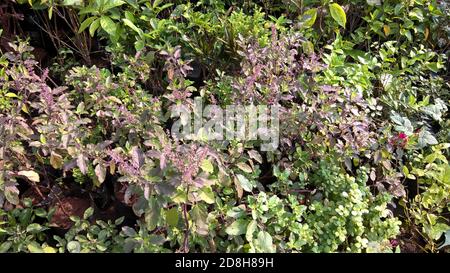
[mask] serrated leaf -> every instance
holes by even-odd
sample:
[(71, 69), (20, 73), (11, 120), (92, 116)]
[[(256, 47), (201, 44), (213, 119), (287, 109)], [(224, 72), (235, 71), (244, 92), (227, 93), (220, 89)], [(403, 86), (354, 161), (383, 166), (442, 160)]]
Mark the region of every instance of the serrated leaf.
[(250, 150), (247, 152), (250, 157), (250, 158), (255, 159), (258, 163), (262, 164), (263, 160), (262, 161), (262, 156), (260, 155), (258, 151), (254, 150)]
[(346, 16), (345, 12), (342, 7), (338, 4), (337, 3), (333, 3), (329, 5), (330, 11), (332, 17), (338, 24), (344, 28), (345, 28), (346, 24)]

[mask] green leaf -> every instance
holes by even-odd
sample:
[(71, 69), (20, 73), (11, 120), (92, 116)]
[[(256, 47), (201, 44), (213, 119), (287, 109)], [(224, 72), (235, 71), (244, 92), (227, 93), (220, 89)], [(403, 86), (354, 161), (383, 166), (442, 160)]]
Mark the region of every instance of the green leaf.
[(145, 44), (143, 40), (138, 40), (134, 43), (135, 49), (136, 51), (140, 51), (144, 48)]
[(70, 241), (67, 245), (67, 250), (71, 253), (79, 253), (81, 250), (81, 246), (79, 242), (75, 241)]
[(98, 18), (90, 25), (89, 30), (90, 36), (93, 37), (95, 33), (95, 32), (98, 28), (100, 25), (100, 18)]
[(421, 149), (422, 148), (428, 145), (434, 145), (438, 144), (438, 142), (437, 140), (428, 130), (424, 129), (419, 133), (418, 140), (418, 145)]
[(303, 25), (306, 27), (312, 27), (314, 24), (316, 20), (317, 16), (317, 10), (316, 8), (312, 8), (304, 12), (304, 13), (302, 16)]
[(82, 22), (78, 31), (78, 33), (81, 33), (97, 19), (97, 17), (93, 16), (88, 18)]
[(241, 235), (246, 233), (247, 227), (249, 223), (249, 221), (244, 219), (239, 219), (235, 221), (226, 228), (225, 231), (228, 235), (232, 235), (234, 236)]
[(242, 188), (243, 189), (248, 192), (251, 192), (254, 186), (255, 186), (254, 183), (253, 183), (244, 176), (240, 174), (237, 174), (236, 176)]
[(48, 246), (47, 246), (43, 248), (43, 252), (46, 253), (57, 253), (57, 250), (55, 248)]
[(40, 245), (35, 242), (31, 243), (27, 245), (28, 250), (32, 253), (42, 253), (44, 252)]
[(40, 180), (38, 173), (37, 173), (33, 171), (20, 171), (19, 170), (18, 175), (27, 177), (30, 181), (37, 182), (41, 181)]
[(106, 16), (102, 16), (100, 19), (100, 24), (103, 30), (105, 30), (109, 35), (114, 36), (116, 33), (117, 28), (116, 25), (110, 17)]
[(212, 173), (214, 170), (214, 168), (212, 164), (209, 159), (204, 159), (201, 163), (201, 169), (204, 171), (208, 173)]
[(264, 231), (260, 231), (258, 234), (255, 244), (256, 248), (260, 251), (258, 252), (269, 253), (273, 253), (275, 252), (275, 248), (273, 245), (272, 238), (270, 234), (268, 232)]
[(0, 246), (0, 253), (5, 253), (9, 250), (12, 245), (12, 242), (7, 241), (7, 242), (2, 243)]
[(121, 0), (108, 0), (106, 5), (104, 6), (103, 11), (104, 12), (108, 10), (122, 5), (126, 3), (125, 2)]
[(251, 242), (253, 239), (253, 235), (256, 230), (257, 226), (257, 222), (254, 220), (253, 220), (248, 224), (246, 232), (246, 238), (248, 242)]
[(165, 215), (167, 224), (172, 227), (173, 227), (177, 226), (179, 219), (178, 209), (175, 207), (174, 207), (170, 209), (165, 211)]
[(346, 22), (346, 16), (345, 12), (342, 7), (338, 4), (337, 3), (333, 3), (329, 5), (330, 11), (332, 17), (338, 24), (344, 28), (345, 28)]
[(89, 207), (89, 208), (85, 210), (83, 217), (83, 219), (87, 220), (89, 218), (93, 215), (94, 211), (95, 210), (91, 207)]
[(30, 233), (38, 233), (44, 230), (44, 229), (40, 224), (34, 223), (29, 225), (28, 225), (26, 229), (27, 232)]
[(215, 196), (213, 191), (212, 191), (211, 187), (204, 187), (199, 190), (199, 197), (204, 201), (209, 204), (214, 204), (215, 200)]
[(125, 24), (126, 25), (136, 32), (141, 36), (143, 32), (143, 31), (136, 26), (133, 22), (128, 19), (122, 19), (122, 20)]
[(161, 213), (161, 209), (159, 204), (156, 198), (152, 197), (149, 201), (149, 207), (147, 211), (145, 213), (145, 221), (148, 230), (152, 230), (155, 229), (158, 223)]

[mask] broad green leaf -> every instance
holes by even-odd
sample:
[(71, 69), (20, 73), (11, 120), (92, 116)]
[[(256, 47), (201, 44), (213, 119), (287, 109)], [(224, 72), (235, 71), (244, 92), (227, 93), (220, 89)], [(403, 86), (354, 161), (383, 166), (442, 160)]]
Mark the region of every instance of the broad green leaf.
[(110, 9), (123, 5), (125, 2), (121, 0), (107, 0), (106, 3), (106, 4), (103, 9), (103, 13), (104, 12)]
[(209, 204), (214, 204), (215, 200), (215, 196), (213, 191), (212, 191), (211, 187), (204, 187), (199, 190), (199, 197), (204, 201)]
[(156, 198), (152, 197), (149, 201), (149, 207), (147, 211), (145, 213), (145, 221), (148, 230), (152, 230), (156, 228), (157, 225), (160, 218), (161, 212), (161, 208)]
[(126, 25), (136, 32), (141, 36), (142, 34), (142, 30), (137, 27), (133, 22), (128, 19), (122, 19), (122, 20), (125, 24)]
[(316, 20), (317, 16), (317, 10), (316, 8), (312, 8), (304, 12), (304, 13), (302, 16), (302, 18), (304, 26), (309, 27), (313, 26)]
[(20, 171), (19, 170), (18, 175), (27, 177), (30, 181), (37, 182), (39, 182), (40, 181), (39, 174), (33, 171)]
[(214, 168), (210, 160), (206, 159), (204, 159), (201, 163), (201, 169), (206, 172), (208, 173), (212, 173), (214, 170)]
[(208, 235), (209, 232), (207, 219), (208, 215), (208, 212), (206, 208), (203, 204), (198, 204), (194, 206), (193, 206), (192, 210), (188, 213), (191, 215), (192, 219), (195, 224), (195, 232), (201, 235), (204, 236)]
[(43, 252), (46, 253), (57, 253), (57, 250), (55, 248), (48, 246), (47, 246), (43, 248)]
[(100, 24), (100, 18), (98, 18), (93, 22), (92, 23), (89, 28), (89, 32), (92, 38), (94, 35), (96, 30), (99, 28)]
[(42, 253), (44, 252), (42, 248), (35, 242), (31, 243), (27, 245), (28, 250), (32, 253)]
[(2, 243), (0, 246), (0, 253), (5, 253), (9, 250), (12, 245), (12, 242), (7, 241), (7, 242)]
[(26, 229), (27, 232), (30, 233), (38, 233), (45, 229), (39, 224), (35, 223), (28, 225)]
[(247, 227), (249, 223), (249, 221), (244, 219), (239, 219), (235, 221), (226, 228), (225, 231), (228, 235), (235, 235), (233, 236), (241, 235), (246, 233)]
[(109, 35), (114, 36), (116, 33), (117, 28), (116, 25), (110, 17), (106, 16), (102, 16), (100, 19), (100, 24), (103, 30), (105, 30)]
[(256, 247), (259, 251), (257, 252), (270, 253), (274, 253), (275, 251), (275, 247), (274, 247), (271, 235), (268, 232), (264, 231), (260, 231), (258, 234), (256, 241), (254, 242)]
[(81, 33), (82, 32), (89, 26), (98, 18), (94, 16), (92, 17), (90, 17), (86, 19), (82, 22), (78, 31), (78, 33)]
[(330, 11), (332, 17), (338, 24), (344, 28), (345, 28), (346, 24), (346, 16), (345, 12), (342, 7), (338, 4), (337, 3), (333, 3), (329, 5)]
[(255, 186), (254, 183), (253, 183), (244, 176), (240, 174), (237, 174), (236, 176), (240, 185), (244, 191), (251, 192), (254, 186)]
[(174, 207), (170, 209), (165, 211), (165, 213), (166, 221), (169, 226), (173, 227), (177, 226), (179, 220), (179, 216), (178, 209), (175, 207)]

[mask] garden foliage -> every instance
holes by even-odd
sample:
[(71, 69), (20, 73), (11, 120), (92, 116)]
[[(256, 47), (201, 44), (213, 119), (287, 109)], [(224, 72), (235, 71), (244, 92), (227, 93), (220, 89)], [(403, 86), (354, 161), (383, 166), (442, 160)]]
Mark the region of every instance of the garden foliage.
[[(430, 0), (401, 1), (389, 0), (230, 1), (226, 0), (194, 1), (88, 0), (8, 0), (0, 13), (23, 15), (6, 17), (1, 27), (0, 88), (0, 252), (413, 252), (446, 252), (450, 243), (449, 89), (450, 6), (444, 1)], [(181, 104), (193, 109), (194, 97), (200, 97), (203, 103), (225, 107), (231, 104), (276, 105), (280, 107), (280, 141), (276, 151), (261, 151), (261, 140), (184, 140), (173, 137), (169, 131), (175, 119), (170, 112)], [(25, 30), (25, 22), (31, 22), (47, 41), (43, 46)], [(44, 61), (38, 55), (37, 47), (49, 51)]]

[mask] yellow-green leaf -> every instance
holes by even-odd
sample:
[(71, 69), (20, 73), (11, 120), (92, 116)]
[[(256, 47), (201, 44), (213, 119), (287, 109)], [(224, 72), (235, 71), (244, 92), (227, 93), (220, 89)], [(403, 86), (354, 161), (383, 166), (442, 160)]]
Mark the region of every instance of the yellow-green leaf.
[(88, 18), (82, 22), (78, 31), (78, 33), (81, 33), (82, 32), (89, 26), (98, 18), (94, 16)]
[(215, 201), (214, 197), (214, 193), (211, 188), (212, 187), (203, 187), (200, 191), (199, 196), (202, 200), (209, 204), (213, 204)]
[(179, 220), (179, 216), (178, 211), (176, 207), (174, 207), (170, 209), (166, 211), (165, 210), (166, 221), (169, 226), (173, 227), (177, 225)]
[(333, 3), (329, 5), (330, 12), (332, 17), (338, 24), (344, 28), (345, 28), (346, 24), (346, 15), (344, 10), (343, 9), (340, 5), (336, 3)]
[(212, 173), (214, 170), (214, 168), (212, 164), (209, 159), (204, 159), (201, 164), (201, 169), (206, 172), (208, 173)]
[(30, 181), (37, 182), (41, 181), (40, 180), (38, 173), (37, 173), (33, 171), (20, 171), (19, 170), (18, 175), (27, 177)]
[(100, 24), (103, 30), (105, 30), (108, 34), (113, 36), (114, 35), (116, 34), (116, 29), (117, 29), (116, 25), (110, 17), (106, 16), (102, 16), (100, 19)]

